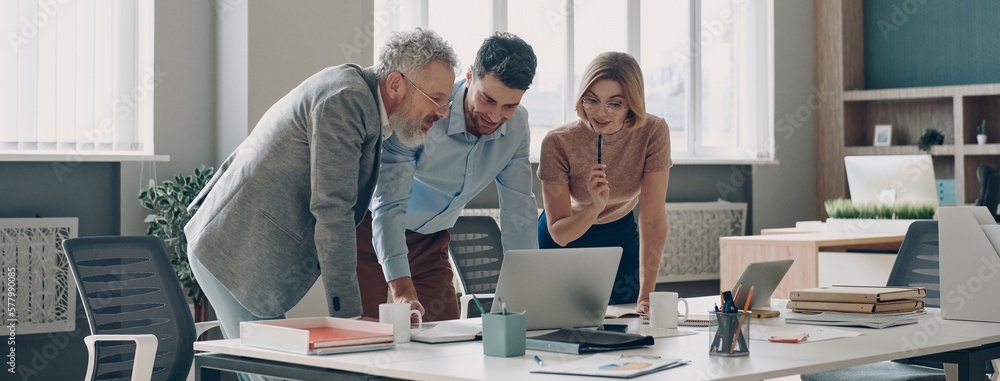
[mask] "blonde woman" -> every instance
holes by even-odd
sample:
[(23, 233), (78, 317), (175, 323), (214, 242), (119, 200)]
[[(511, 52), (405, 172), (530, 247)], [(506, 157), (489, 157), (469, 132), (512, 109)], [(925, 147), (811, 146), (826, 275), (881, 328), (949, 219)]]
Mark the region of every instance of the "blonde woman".
[[(581, 81), (575, 108), (579, 118), (549, 132), (543, 140), (538, 175), (542, 183), (544, 211), (538, 222), (539, 248), (622, 247), (623, 252), (611, 297), (611, 304), (637, 303), (637, 312), (649, 313), (649, 293), (654, 290), (657, 272), (668, 229), (665, 214), (665, 198), (671, 166), (669, 128), (663, 119), (645, 112), (643, 81), (640, 66), (633, 56), (618, 51), (599, 54), (588, 66)], [(641, 203), (637, 220), (632, 212), (641, 195), (646, 202)]]

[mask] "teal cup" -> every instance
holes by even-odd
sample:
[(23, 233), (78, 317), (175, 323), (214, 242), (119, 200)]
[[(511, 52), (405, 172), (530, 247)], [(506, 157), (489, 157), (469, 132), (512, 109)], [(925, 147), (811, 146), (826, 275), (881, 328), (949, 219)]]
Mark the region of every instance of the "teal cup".
[(488, 356), (505, 357), (520, 356), (525, 354), (526, 332), (526, 315), (523, 313), (489, 313), (482, 316), (484, 354)]

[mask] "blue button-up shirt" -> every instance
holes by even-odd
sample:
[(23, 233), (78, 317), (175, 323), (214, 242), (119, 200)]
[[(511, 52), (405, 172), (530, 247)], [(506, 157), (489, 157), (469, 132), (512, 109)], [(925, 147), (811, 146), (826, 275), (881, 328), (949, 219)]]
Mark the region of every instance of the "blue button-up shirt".
[(464, 100), (466, 91), (465, 80), (457, 82), (450, 98), (456, 100), (447, 117), (434, 123), (424, 144), (416, 149), (404, 145), (395, 134), (383, 142), (379, 178), (370, 206), (373, 216), (373, 243), (387, 281), (410, 275), (404, 230), (410, 230), (423, 234), (430, 234), (453, 227), (464, 206), (492, 182), (496, 180), (501, 214), (502, 245), (504, 250), (537, 248), (537, 205), (532, 189), (532, 174), (529, 159), (530, 136), (527, 110), (519, 105), (513, 116), (490, 135), (478, 137), (466, 131)]

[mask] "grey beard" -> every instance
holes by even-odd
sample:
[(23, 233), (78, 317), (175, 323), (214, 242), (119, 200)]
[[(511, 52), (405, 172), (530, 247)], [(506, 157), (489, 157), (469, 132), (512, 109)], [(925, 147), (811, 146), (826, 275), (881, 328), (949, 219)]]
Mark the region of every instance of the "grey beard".
[(423, 144), (428, 134), (421, 129), (423, 120), (412, 120), (404, 117), (400, 111), (389, 117), (389, 122), (394, 132), (404, 144), (411, 148), (416, 148)]

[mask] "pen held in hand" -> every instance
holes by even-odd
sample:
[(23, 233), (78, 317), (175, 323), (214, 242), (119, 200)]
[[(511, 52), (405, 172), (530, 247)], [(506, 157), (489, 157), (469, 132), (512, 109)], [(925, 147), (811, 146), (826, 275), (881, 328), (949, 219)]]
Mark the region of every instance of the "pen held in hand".
[(600, 164), (602, 163), (602, 146), (603, 148), (602, 134), (599, 134), (598, 141), (598, 148), (597, 163)]

